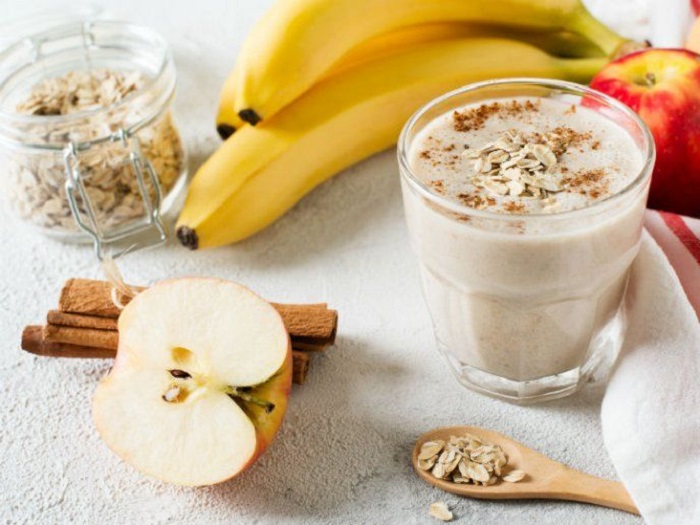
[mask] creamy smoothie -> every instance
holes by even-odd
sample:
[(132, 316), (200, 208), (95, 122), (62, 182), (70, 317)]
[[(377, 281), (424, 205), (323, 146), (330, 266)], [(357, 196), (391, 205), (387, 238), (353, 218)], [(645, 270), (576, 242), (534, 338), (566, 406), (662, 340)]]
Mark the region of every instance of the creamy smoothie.
[(412, 137), (404, 155), (410, 175), (403, 177), (404, 202), (411, 238), (421, 263), (424, 292), (434, 324), (438, 345), (465, 384), (513, 400), (561, 395), (576, 388), (606, 350), (618, 350), (625, 332), (620, 310), (631, 262), (637, 254), (648, 181), (636, 184), (647, 160), (639, 143), (641, 136), (612, 112), (580, 105), (580, 98), (517, 96), (487, 99), (451, 108), (426, 122)]

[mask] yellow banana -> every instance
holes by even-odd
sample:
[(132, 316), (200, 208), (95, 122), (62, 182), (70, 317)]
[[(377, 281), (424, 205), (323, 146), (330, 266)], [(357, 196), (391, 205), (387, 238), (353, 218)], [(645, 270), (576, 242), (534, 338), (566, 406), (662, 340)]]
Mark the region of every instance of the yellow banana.
[[(375, 59), (390, 55), (413, 46), (435, 41), (468, 36), (469, 27), (465, 24), (444, 22), (444, 23), (422, 24), (399, 29), (379, 36), (362, 43), (353, 49), (328, 71), (323, 77), (325, 78)], [(237, 81), (238, 69), (234, 68), (222, 87), (216, 121), (217, 131), (224, 140), (244, 124), (235, 110), (235, 86)]]
[(341, 58), (360, 43), (398, 28), (424, 23), (454, 21), (503, 25), (514, 27), (572, 31), (588, 38), (610, 56), (625, 41), (592, 17), (579, 0), (279, 0), (254, 27), (245, 40), (239, 57), (235, 85), (235, 108), (242, 119), (254, 124), (265, 118), (269, 118), (311, 87)]
[(234, 92), (236, 70), (234, 69), (231, 74), (227, 77), (221, 90), (218, 110), (216, 118), (216, 128), (219, 135), (222, 139), (226, 139), (238, 129), (246, 123), (240, 119), (235, 110), (235, 90)]
[[(373, 38), (360, 44), (344, 56), (323, 75), (321, 80), (371, 61), (390, 56), (416, 46), (442, 40), (471, 37), (493, 37), (517, 39), (535, 45), (551, 54), (566, 57), (585, 57), (602, 56), (602, 51), (590, 41), (575, 33), (560, 31), (548, 31), (454, 22), (438, 22), (405, 27)], [(225, 140), (237, 129), (246, 124), (235, 112), (235, 86), (238, 70), (233, 70), (222, 87), (216, 120), (217, 132)]]
[(416, 109), (437, 95), (474, 81), (513, 76), (545, 77), (587, 81), (607, 62), (605, 58), (577, 59), (555, 58), (536, 48), (520, 42), (500, 39), (458, 39), (427, 44), (403, 53), (370, 62), (329, 78), (314, 87), (274, 117), (257, 127), (245, 126), (225, 142), (206, 162), (195, 175), (177, 226), (177, 234), (182, 244), (192, 249), (216, 246), (238, 241), (259, 231), (281, 216), (313, 188), (343, 169), (394, 144), (403, 124)]

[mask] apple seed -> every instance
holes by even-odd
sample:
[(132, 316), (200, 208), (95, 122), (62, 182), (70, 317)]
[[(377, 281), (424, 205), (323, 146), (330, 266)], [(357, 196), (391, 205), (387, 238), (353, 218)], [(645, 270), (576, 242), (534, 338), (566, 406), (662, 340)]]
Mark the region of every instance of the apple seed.
[(163, 400), (169, 403), (179, 403), (184, 401), (188, 396), (191, 392), (186, 388), (175, 384), (171, 384), (162, 397)]
[(177, 369), (173, 369), (168, 371), (174, 378), (178, 378), (185, 379), (191, 378), (191, 375), (187, 372), (183, 370)]

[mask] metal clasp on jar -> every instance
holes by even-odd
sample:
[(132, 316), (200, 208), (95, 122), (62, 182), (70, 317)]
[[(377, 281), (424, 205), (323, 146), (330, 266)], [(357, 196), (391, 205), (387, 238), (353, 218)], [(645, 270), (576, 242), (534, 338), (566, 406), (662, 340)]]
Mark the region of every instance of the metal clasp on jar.
[[(116, 258), (136, 249), (161, 245), (167, 241), (167, 235), (160, 213), (162, 195), (159, 181), (151, 162), (143, 157), (138, 137), (121, 128), (106, 140), (113, 142), (120, 142), (128, 152), (128, 160), (136, 178), (145, 213), (140, 219), (132, 220), (127, 224), (108, 230), (104, 230), (98, 219), (94, 204), (89, 197), (80, 168), (80, 154), (95, 146), (95, 143), (81, 143), (69, 142), (64, 151), (65, 170), (67, 177), (65, 187), (70, 208), (73, 216), (80, 229), (90, 235), (93, 240), (96, 255), (101, 262), (107, 255)], [(153, 189), (153, 199), (148, 190), (146, 174)], [(79, 196), (84, 212), (80, 208), (77, 198)]]

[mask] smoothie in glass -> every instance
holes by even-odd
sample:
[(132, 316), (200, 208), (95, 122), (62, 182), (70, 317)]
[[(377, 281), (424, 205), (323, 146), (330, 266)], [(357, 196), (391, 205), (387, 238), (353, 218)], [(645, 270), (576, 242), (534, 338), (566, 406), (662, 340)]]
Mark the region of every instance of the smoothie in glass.
[(606, 355), (613, 355), (621, 346), (625, 328), (622, 306), (630, 266), (637, 253), (654, 153), (650, 133), (634, 113), (611, 99), (576, 84), (524, 79), (476, 84), (440, 98), (419, 111), (406, 126), (399, 145), (405, 211), (411, 240), (420, 262), (424, 293), (433, 321), (438, 347), (462, 383), (479, 391), (516, 402), (529, 402), (573, 393)]

